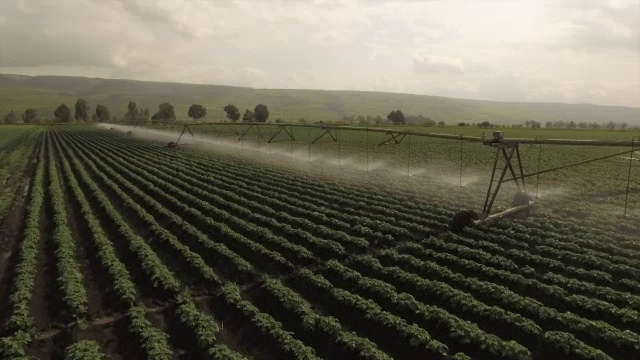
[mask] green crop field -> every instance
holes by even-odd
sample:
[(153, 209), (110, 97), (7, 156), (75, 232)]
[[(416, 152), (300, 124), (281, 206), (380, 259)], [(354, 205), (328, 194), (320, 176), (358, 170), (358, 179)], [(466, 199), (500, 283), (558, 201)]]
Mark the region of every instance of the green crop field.
[(30, 156), (33, 152), (33, 147), (39, 130), (37, 127), (29, 125), (0, 125), (0, 220), (3, 219), (16, 194), (17, 191), (24, 181), (22, 170), (25, 166)]
[[(173, 147), (181, 129), (103, 125), (41, 126), (13, 136), (5, 144), (29, 137), (34, 161), (22, 166), (30, 185), (24, 202), (9, 213), (22, 214), (20, 223), (4, 224), (6, 231), (0, 234), (3, 255), (0, 259), (0, 355), (4, 358), (81, 359), (635, 359), (640, 351), (640, 255), (639, 226), (640, 164), (635, 164), (629, 177), (629, 161), (615, 157), (530, 181), (530, 191), (541, 195), (531, 216), (511, 218), (456, 234), (447, 230), (450, 219), (462, 207), (481, 207), (493, 154), (491, 147), (469, 142), (413, 136), (393, 145), (378, 145), (387, 139), (385, 134), (342, 130), (311, 144), (320, 134), (319, 129), (291, 128), (293, 139), (274, 125), (249, 130), (242, 141), (232, 128), (200, 128)], [(527, 171), (555, 166), (621, 150), (544, 145), (521, 148)], [(629, 140), (638, 134), (631, 132), (560, 132), (509, 130), (507, 137), (611, 138)], [(629, 215), (621, 217), (627, 178), (631, 180)], [(514, 188), (508, 188), (499, 206), (505, 206)], [(458, 134), (456, 127), (428, 130)], [(479, 135), (486, 130), (464, 129), (466, 135)]]

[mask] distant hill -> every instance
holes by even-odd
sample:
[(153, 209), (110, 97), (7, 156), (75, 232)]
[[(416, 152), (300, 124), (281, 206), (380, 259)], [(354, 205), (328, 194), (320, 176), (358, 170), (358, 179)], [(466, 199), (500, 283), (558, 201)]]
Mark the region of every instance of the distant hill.
[(423, 115), (437, 121), (443, 120), (451, 124), (459, 122), (477, 122), (488, 121), (501, 124), (522, 123), (527, 120), (548, 121), (626, 122), (630, 125), (640, 125), (640, 108), (583, 104), (499, 102), (450, 98), (434, 96), (376, 92), (321, 90), (259, 89), (225, 86), (101, 79), (80, 77), (0, 75), (0, 116), (13, 109), (20, 112), (29, 107), (35, 107), (43, 118), (52, 118), (54, 109), (62, 102), (72, 107), (79, 96), (87, 99), (94, 110), (97, 104), (106, 105), (116, 117), (124, 115), (128, 101), (136, 101), (139, 108), (148, 107), (154, 114), (159, 103), (167, 101), (175, 105), (178, 118), (187, 118), (187, 108), (193, 103), (200, 103), (208, 109), (207, 119), (211, 121), (222, 120), (224, 116), (223, 106), (230, 103), (235, 104), (243, 113), (245, 108), (253, 109), (257, 103), (266, 104), (271, 112), (270, 119), (281, 118), (288, 121), (304, 118), (311, 122), (320, 120), (327, 121), (341, 120), (344, 115), (385, 116), (392, 110), (401, 109), (405, 115)]

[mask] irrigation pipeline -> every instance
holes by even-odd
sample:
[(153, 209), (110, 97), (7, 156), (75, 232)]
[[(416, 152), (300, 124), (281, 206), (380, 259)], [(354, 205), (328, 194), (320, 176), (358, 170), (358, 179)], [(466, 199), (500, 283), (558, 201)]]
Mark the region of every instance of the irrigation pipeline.
[[(411, 136), (445, 139), (460, 143), (460, 185), (462, 186), (463, 153), (462, 149), (464, 141), (480, 143), (491, 146), (517, 147), (521, 144), (539, 145), (538, 156), (538, 169), (535, 173), (525, 174), (504, 180), (504, 182), (514, 181), (535, 175), (538, 183), (539, 175), (630, 153), (633, 154), (640, 142), (634, 137), (631, 141), (566, 139), (512, 138), (502, 138), (498, 140), (491, 138), (471, 136), (413, 131), (403, 131), (395, 129), (352, 126), (293, 124), (211, 122), (190, 123), (180, 122), (170, 122), (150, 121), (148, 122), (123, 122), (119, 124), (132, 125), (134, 130), (137, 126), (152, 125), (159, 125), (163, 127), (183, 127), (178, 142), (186, 130), (193, 136), (191, 128), (211, 126), (234, 126), (247, 127), (242, 131), (234, 131), (240, 141), (253, 127), (269, 126), (270, 135), (273, 125), (279, 129), (269, 138), (269, 145), (279, 133), (284, 132), (289, 136), (290, 146), (295, 139), (290, 128), (307, 128), (310, 134), (312, 129), (320, 129), (312, 142), (309, 137), (309, 153), (311, 144), (315, 144), (326, 135), (331, 138), (328, 142), (337, 142), (337, 154), (340, 165), (341, 149), (339, 136), (340, 130), (357, 131), (364, 131), (367, 135), (367, 149), (369, 145), (369, 133), (384, 133), (388, 137), (378, 145), (390, 143), (400, 144), (408, 136), (409, 150), (409, 157), (407, 167), (407, 173), (410, 177), (411, 169)], [(540, 171), (540, 155), (542, 151), (542, 145), (589, 146), (614, 147), (627, 147), (631, 149), (617, 153)], [(518, 153), (518, 163), (522, 169), (522, 163)], [(631, 175), (631, 164), (629, 170), (629, 183)], [(367, 164), (369, 159), (367, 154)]]
[[(485, 216), (489, 214), (492, 205), (502, 183), (513, 181), (522, 183), (522, 190), (524, 190), (524, 178), (536, 176), (536, 194), (539, 190), (539, 175), (630, 153), (625, 205), (625, 215), (626, 215), (631, 181), (633, 153), (640, 149), (640, 141), (633, 137), (630, 141), (608, 140), (517, 138), (504, 138), (503, 133), (499, 131), (493, 132), (492, 137), (487, 138), (484, 133), (482, 137), (413, 131), (405, 131), (397, 129), (362, 126), (320, 125), (276, 123), (242, 123), (220, 122), (201, 122), (195, 123), (185, 122), (147, 121), (145, 122), (120, 122), (116, 124), (132, 126), (131, 134), (137, 127), (152, 126), (159, 129), (175, 128), (182, 129), (180, 136), (176, 142), (169, 143), (169, 146), (176, 146), (187, 131), (194, 137), (193, 129), (205, 127), (202, 133), (206, 132), (206, 127), (217, 127), (218, 136), (229, 135), (241, 140), (255, 127), (261, 137), (260, 126), (268, 126), (270, 138), (268, 141), (270, 148), (273, 141), (289, 142), (291, 152), (295, 139), (292, 129), (299, 128), (308, 129), (309, 137), (308, 141), (309, 161), (311, 157), (311, 145), (322, 142), (335, 142), (337, 146), (338, 165), (341, 165), (341, 131), (355, 131), (366, 132), (367, 154), (367, 173), (369, 169), (369, 142), (371, 133), (385, 133), (384, 140), (377, 145), (400, 144), (408, 137), (409, 155), (407, 161), (407, 175), (411, 177), (411, 137), (418, 137), (444, 139), (446, 143), (460, 142), (460, 186), (462, 186), (463, 154), (463, 145), (464, 141), (479, 143), (497, 149), (496, 159), (493, 170), (484, 209)], [(547, 169), (541, 170), (541, 161), (542, 145), (621, 147), (626, 147), (627, 150), (578, 162)], [(537, 171), (528, 174), (524, 174), (519, 146), (528, 144), (530, 149), (535, 145), (539, 145), (538, 152)], [(505, 158), (506, 163), (496, 188), (494, 189), (494, 178), (497, 170), (497, 161), (501, 152)], [(276, 136), (281, 133), (287, 136), (287, 140), (275, 140)], [(513, 166), (512, 161), (517, 163), (520, 174), (516, 175)], [(503, 179), (508, 168), (511, 172), (511, 178)], [(318, 129), (312, 141), (311, 136), (312, 129)], [(229, 130), (233, 133), (223, 134), (224, 130)], [(511, 156), (507, 155), (506, 149), (511, 150)], [(271, 134), (274, 126), (277, 130), (275, 134)], [(493, 198), (488, 201), (493, 190)], [(238, 132), (233, 127), (240, 127)], [(516, 157), (512, 159), (514, 152)]]
[[(262, 126), (277, 127), (289, 133), (287, 129), (296, 127), (300, 128), (319, 129), (324, 131), (317, 139), (327, 134), (334, 138), (330, 131), (348, 130), (351, 131), (362, 131), (370, 133), (384, 133), (392, 136), (389, 140), (399, 143), (407, 136), (412, 136), (438, 138), (459, 141), (479, 142), (485, 144), (490, 144), (492, 140), (483, 136), (483, 137), (413, 131), (406, 131), (388, 128), (378, 128), (354, 126), (330, 125), (293, 124), (281, 123), (244, 123), (222, 122), (202, 122), (196, 123), (184, 122), (147, 121), (149, 122), (119, 122), (114, 124), (136, 126), (155, 125), (160, 125), (166, 127), (207, 127), (205, 126), (258, 127)], [(622, 141), (610, 140), (555, 139), (522, 138), (506, 138), (501, 140), (501, 144), (521, 144), (546, 145), (592, 146), (629, 147), (640, 145), (640, 142), (631, 140), (622, 140)], [(245, 134), (249, 129), (245, 129)]]
[[(395, 129), (351, 126), (318, 125), (296, 124), (274, 123), (243, 123), (221, 122), (210, 122), (192, 123), (178, 122), (151, 121), (143, 123), (127, 122), (118, 122), (113, 124), (122, 125), (138, 126), (153, 125), (162, 125), (168, 127), (190, 127), (223, 126), (258, 127), (262, 126), (277, 127), (284, 129), (296, 127), (301, 128), (319, 129), (326, 131), (317, 138), (318, 139), (328, 133), (333, 139), (334, 135), (328, 132), (333, 131), (347, 130), (354, 131), (363, 131), (371, 133), (386, 133), (392, 136), (391, 140), (395, 139), (396, 143), (400, 143), (404, 137), (409, 135), (447, 139), (454, 140), (461, 140), (475, 142), (483, 142), (486, 138), (474, 136), (466, 136), (438, 133), (429, 133), (414, 131), (403, 131)], [(249, 129), (245, 129), (245, 133)]]

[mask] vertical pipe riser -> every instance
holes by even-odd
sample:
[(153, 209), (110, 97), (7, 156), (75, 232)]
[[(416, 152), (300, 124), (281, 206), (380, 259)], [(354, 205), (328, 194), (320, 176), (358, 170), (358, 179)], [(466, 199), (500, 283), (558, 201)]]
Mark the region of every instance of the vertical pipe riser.
[(632, 140), (631, 152), (629, 156), (628, 178), (626, 190), (625, 201), (623, 217), (627, 215), (628, 205), (628, 201), (630, 189), (631, 178), (633, 162), (634, 156), (633, 156), (635, 148), (635, 136)]
[[(500, 179), (497, 184), (495, 190), (493, 194), (485, 215), (488, 215), (490, 212), (499, 192), (500, 188), (502, 184), (507, 171), (511, 165), (511, 161), (514, 153), (514, 149), (512, 149), (506, 160), (507, 161), (503, 169), (501, 174)], [(506, 151), (502, 149), (505, 155), (506, 157)]]
[(483, 209), (483, 213), (488, 216), (488, 212), (487, 209), (492, 190), (498, 163), (500, 153), (500, 149), (499, 148), (496, 150), (496, 154), (492, 171), (492, 173), (488, 188), (486, 197)]

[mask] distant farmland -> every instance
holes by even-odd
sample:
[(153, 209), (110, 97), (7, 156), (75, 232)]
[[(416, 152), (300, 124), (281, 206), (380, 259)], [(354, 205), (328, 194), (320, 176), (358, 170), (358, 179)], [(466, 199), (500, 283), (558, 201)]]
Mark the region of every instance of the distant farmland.
[(94, 110), (97, 104), (106, 105), (114, 116), (123, 117), (128, 101), (136, 101), (139, 108), (150, 108), (153, 114), (160, 103), (167, 101), (175, 105), (178, 119), (187, 119), (187, 108), (194, 103), (202, 104), (208, 109), (207, 120), (220, 120), (224, 118), (223, 106), (234, 103), (242, 112), (245, 108), (252, 109), (258, 103), (267, 104), (271, 112), (270, 119), (280, 118), (286, 121), (296, 121), (302, 118), (309, 122), (324, 121), (340, 121), (345, 116), (381, 116), (384, 120), (391, 110), (401, 109), (407, 115), (423, 115), (437, 121), (444, 121), (451, 125), (461, 122), (478, 123), (485, 121), (501, 124), (522, 124), (528, 120), (540, 121), (591, 122), (605, 123), (610, 121), (640, 126), (640, 108), (583, 104), (493, 102), (432, 96), (377, 92), (318, 90), (274, 89), (256, 89), (225, 86), (98, 79), (78, 77), (4, 75), (0, 74), (0, 114), (4, 115), (12, 109), (19, 113), (33, 106), (42, 118), (53, 118), (54, 109), (63, 102), (72, 107), (78, 97), (86, 98)]

